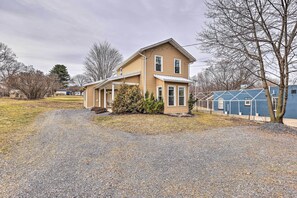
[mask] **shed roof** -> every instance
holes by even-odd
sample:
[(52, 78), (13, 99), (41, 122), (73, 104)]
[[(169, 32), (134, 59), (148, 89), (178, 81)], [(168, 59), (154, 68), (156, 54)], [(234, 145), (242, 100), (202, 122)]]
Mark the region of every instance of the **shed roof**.
[(192, 83), (192, 81), (188, 79), (180, 77), (169, 76), (163, 75), (159, 75), (155, 74), (154, 77), (161, 80), (165, 82), (170, 82), (185, 83)]

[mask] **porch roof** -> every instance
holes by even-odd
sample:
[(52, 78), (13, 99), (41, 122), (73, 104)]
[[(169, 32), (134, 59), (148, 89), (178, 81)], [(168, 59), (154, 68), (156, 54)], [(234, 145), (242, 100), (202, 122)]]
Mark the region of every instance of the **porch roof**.
[(192, 81), (188, 79), (180, 77), (168, 76), (163, 75), (159, 75), (155, 74), (154, 77), (161, 80), (165, 82), (170, 82), (185, 83), (192, 83)]
[(105, 80), (94, 87), (96, 89), (103, 86), (104, 85), (105, 85), (110, 82), (117, 80), (124, 79), (126, 78), (140, 75), (140, 72), (133, 72), (135, 73), (131, 73), (124, 75), (111, 77)]
[(100, 80), (98, 81), (92, 82), (84, 84), (83, 87), (86, 87), (91, 85), (103, 83), (102, 82), (106, 80)]

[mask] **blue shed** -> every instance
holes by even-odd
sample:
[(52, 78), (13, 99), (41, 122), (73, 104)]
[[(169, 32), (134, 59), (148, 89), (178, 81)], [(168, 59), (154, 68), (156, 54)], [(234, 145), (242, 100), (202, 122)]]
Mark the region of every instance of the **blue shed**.
[[(269, 117), (268, 107), (264, 89), (241, 89), (243, 90), (222, 91), (218, 91), (214, 92), (213, 103), (213, 107), (214, 111), (221, 111), (226, 114), (230, 114), (260, 116)], [(289, 91), (287, 105), (286, 109), (285, 118), (297, 118), (297, 85), (289, 85)], [(279, 89), (278, 87), (269, 87), (271, 95), (273, 102), (274, 110), (277, 103), (277, 100)]]

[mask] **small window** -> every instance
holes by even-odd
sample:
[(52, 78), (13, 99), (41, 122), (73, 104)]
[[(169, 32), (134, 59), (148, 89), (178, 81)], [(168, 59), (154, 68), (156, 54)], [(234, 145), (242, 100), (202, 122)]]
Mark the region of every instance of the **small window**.
[(291, 94), (296, 94), (297, 92), (297, 90), (291, 90)]
[(175, 87), (173, 86), (169, 86), (168, 89), (168, 105), (171, 106), (175, 106)]
[(219, 98), (218, 101), (218, 108), (219, 110), (223, 110), (224, 104), (224, 99), (223, 98)]
[(158, 101), (162, 101), (163, 100), (162, 95), (163, 95), (162, 92), (162, 87), (157, 87), (157, 99)]
[(122, 75), (122, 68), (120, 68), (120, 75)]
[(156, 55), (155, 58), (155, 71), (159, 71), (162, 72), (163, 68), (162, 69), (163, 65), (163, 60), (162, 56), (160, 56)]
[(181, 60), (179, 59), (174, 59), (174, 67), (175, 73), (180, 74), (181, 72)]
[(245, 101), (244, 105), (246, 106), (250, 106), (251, 105), (251, 101), (250, 98), (245, 98), (245, 99), (244, 103)]
[(178, 103), (179, 101), (179, 106), (185, 106), (185, 87), (178, 87), (178, 94), (179, 100)]

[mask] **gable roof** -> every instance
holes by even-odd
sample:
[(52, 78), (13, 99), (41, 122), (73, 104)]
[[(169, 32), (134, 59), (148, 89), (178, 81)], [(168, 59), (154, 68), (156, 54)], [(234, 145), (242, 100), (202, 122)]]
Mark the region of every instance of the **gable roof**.
[(146, 50), (159, 46), (166, 43), (169, 43), (185, 56), (191, 61), (189, 62), (195, 62), (196, 60), (193, 56), (180, 45), (172, 38), (170, 38), (165, 40), (164, 40), (160, 42), (147, 46), (140, 49), (127, 59), (122, 63), (115, 68), (114, 71), (118, 70), (119, 68), (124, 66), (133, 59), (137, 56), (139, 55)]

